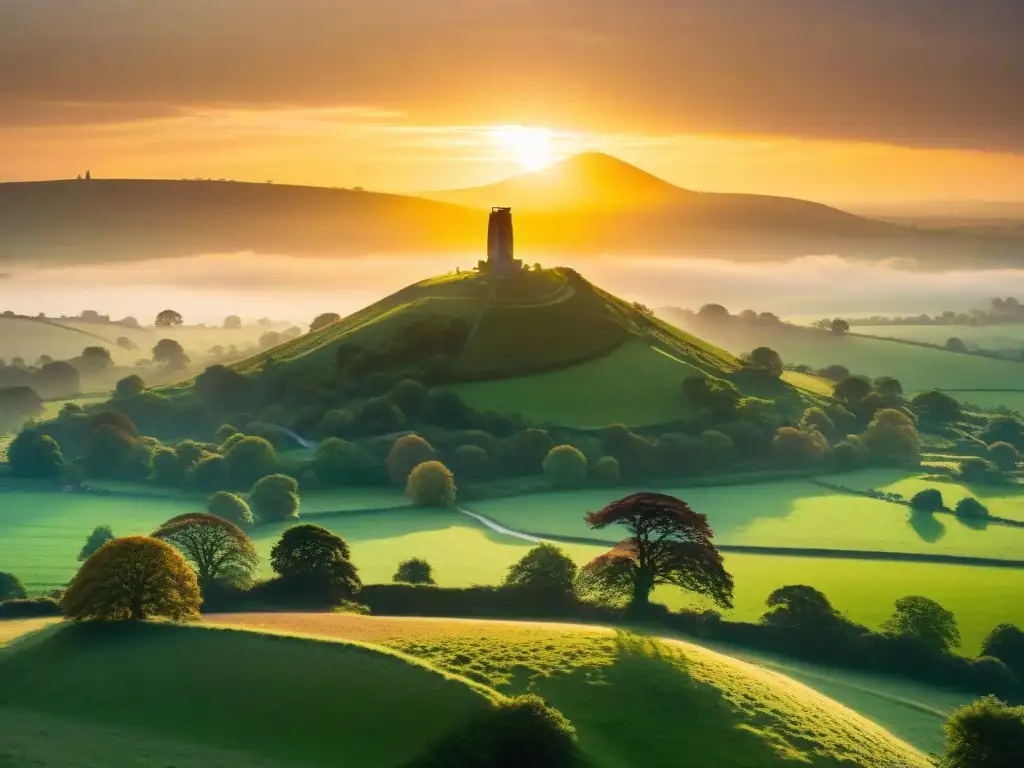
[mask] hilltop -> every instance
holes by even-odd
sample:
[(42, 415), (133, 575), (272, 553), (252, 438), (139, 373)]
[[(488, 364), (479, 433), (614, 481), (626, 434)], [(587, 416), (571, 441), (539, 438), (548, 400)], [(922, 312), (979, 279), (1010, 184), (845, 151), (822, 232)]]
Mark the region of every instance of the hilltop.
[(806, 200), (757, 195), (698, 192), (678, 187), (612, 156), (586, 152), (541, 170), (475, 189), (428, 193), (420, 197), (359, 190), (197, 180), (75, 180), (0, 184), (0, 231), (5, 232), (0, 264), (43, 263), (68, 264), (231, 252), (334, 256), (476, 252), (481, 236), (480, 207), (510, 205), (517, 209), (517, 240), (526, 251), (589, 254), (712, 256), (736, 259), (786, 258), (821, 252), (867, 258), (918, 257), (927, 265), (971, 256), (1014, 264), (1020, 258), (1020, 240), (995, 234), (923, 231), (868, 219)]

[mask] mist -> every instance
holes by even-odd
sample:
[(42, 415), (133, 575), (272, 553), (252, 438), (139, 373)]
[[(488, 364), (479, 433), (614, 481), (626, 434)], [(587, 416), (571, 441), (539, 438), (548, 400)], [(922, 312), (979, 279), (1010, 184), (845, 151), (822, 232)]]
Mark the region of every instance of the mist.
[[(303, 324), (320, 312), (350, 313), (419, 279), (475, 265), (477, 255), (378, 257), (331, 259), (241, 253), (206, 255), (127, 264), (53, 268), (39, 267), (11, 270), (0, 283), (0, 309), (26, 315), (70, 316), (88, 308), (118, 318), (131, 315), (147, 325), (160, 309), (172, 308), (184, 314), (187, 323), (220, 324), (226, 315), (237, 314), (247, 318), (269, 317)], [(736, 311), (748, 308), (797, 319), (829, 315), (908, 315), (985, 307), (993, 296), (1024, 296), (1024, 269), (917, 271), (906, 261), (865, 263), (832, 256), (811, 256), (791, 261), (748, 264), (710, 259), (634, 258), (565, 258), (532, 254), (526, 257), (528, 262), (574, 267), (598, 285), (625, 298), (656, 306), (671, 305), (695, 308), (712, 301)]]

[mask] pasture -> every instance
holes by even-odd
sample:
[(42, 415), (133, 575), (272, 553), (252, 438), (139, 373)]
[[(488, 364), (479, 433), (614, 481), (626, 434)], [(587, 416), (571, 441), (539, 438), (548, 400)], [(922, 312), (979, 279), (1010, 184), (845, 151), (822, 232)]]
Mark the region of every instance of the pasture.
[(925, 768), (930, 764), (914, 749), (851, 710), (786, 677), (691, 644), (593, 627), (541, 623), (372, 618), (330, 614), (258, 614), (211, 617), (210, 621), (311, 636), (358, 639), (378, 643), (422, 659), (443, 670), (474, 679), (507, 694), (535, 691), (564, 713), (576, 727), (581, 748), (593, 766), (616, 768), (635, 765), (641, 753), (644, 766), (678, 766), (681, 753), (694, 768), (780, 768), (797, 762), (810, 766), (850, 765), (877, 768)]
[(959, 338), (969, 346), (990, 350), (1013, 350), (1024, 349), (1024, 324), (1000, 324), (996, 325), (897, 325), (871, 326), (855, 325), (852, 329), (855, 333), (873, 336), (903, 339), (942, 346), (951, 338)]

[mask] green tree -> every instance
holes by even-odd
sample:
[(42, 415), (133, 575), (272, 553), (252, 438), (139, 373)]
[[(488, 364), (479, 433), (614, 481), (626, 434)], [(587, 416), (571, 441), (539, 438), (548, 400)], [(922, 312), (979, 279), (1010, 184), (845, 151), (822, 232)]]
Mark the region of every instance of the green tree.
[(569, 445), (560, 445), (553, 448), (544, 460), (543, 465), (544, 474), (553, 488), (562, 489), (579, 488), (585, 486), (587, 477), (587, 461), (585, 456), (577, 449)]
[(187, 367), (190, 362), (189, 358), (181, 344), (175, 340), (171, 339), (161, 339), (154, 347), (152, 351), (153, 361), (158, 364), (163, 365), (167, 371), (178, 371)]
[(915, 395), (911, 400), (911, 408), (921, 421), (934, 424), (955, 423), (962, 417), (962, 408), (959, 402), (947, 394), (937, 391), (929, 391)]
[(337, 437), (331, 437), (321, 442), (317, 447), (312, 467), (318, 479), (326, 486), (341, 486), (348, 485), (361, 486), (378, 484), (387, 480), (385, 467), (369, 453), (353, 443)]
[(211, 514), (228, 521), (240, 527), (252, 526), (254, 520), (254, 516), (248, 504), (238, 495), (224, 491), (218, 491), (210, 496), (207, 502), (207, 511)]
[(941, 768), (1013, 768), (1020, 765), (1021, 757), (1024, 753), (1024, 706), (1010, 706), (990, 696), (975, 701), (954, 711), (945, 725), (946, 747), (941, 760)]
[(386, 463), (389, 478), (394, 486), (404, 489), (414, 468), (422, 463), (432, 461), (437, 458), (436, 450), (428, 442), (418, 434), (409, 434), (398, 438), (393, 444), (388, 454)]
[(527, 475), (538, 474), (542, 471), (543, 461), (554, 446), (554, 442), (547, 431), (540, 429), (530, 428), (516, 433), (511, 440), (514, 463), (519, 472)]
[(111, 527), (106, 525), (102, 525), (94, 528), (87, 538), (86, 542), (79, 553), (78, 560), (82, 562), (86, 560), (103, 546), (115, 538), (112, 531)]
[(960, 518), (977, 520), (984, 519), (990, 516), (988, 508), (974, 497), (965, 497), (956, 503), (954, 511), (955, 515)]
[(145, 389), (145, 381), (139, 376), (134, 374), (123, 378), (118, 381), (115, 386), (116, 397), (124, 399), (135, 397), (141, 394)]
[(812, 635), (826, 633), (837, 625), (845, 623), (845, 619), (831, 604), (825, 595), (815, 588), (804, 585), (789, 585), (774, 590), (769, 596), (766, 603), (769, 609), (760, 619), (761, 623), (769, 626)]
[(1020, 453), (1014, 446), (1006, 442), (997, 442), (988, 446), (987, 451), (990, 461), (1003, 472), (1010, 472), (1016, 469), (1020, 459)]
[(857, 404), (874, 391), (873, 390), (871, 383), (863, 377), (857, 376), (849, 376), (836, 384), (833, 390), (833, 396), (848, 407), (856, 408)]
[(411, 558), (400, 563), (392, 579), (393, 582), (398, 583), (432, 585), (436, 583), (433, 577), (432, 568), (426, 560), (418, 558)]
[(200, 460), (186, 477), (187, 481), (197, 489), (208, 492), (220, 490), (228, 485), (227, 476), (227, 462), (223, 456), (214, 454)]
[(828, 442), (822, 434), (816, 430), (801, 430), (790, 427), (780, 427), (772, 441), (773, 453), (784, 464), (801, 467), (810, 466), (820, 462), (828, 450)]
[(872, 457), (885, 461), (902, 465), (916, 463), (920, 456), (920, 442), (916, 426), (911, 418), (901, 411), (890, 409), (883, 409), (876, 412), (867, 430), (861, 437), (862, 442)]
[(113, 424), (103, 424), (91, 431), (88, 438), (84, 459), (84, 463), (89, 474), (96, 477), (109, 477), (117, 474), (128, 458), (136, 441), (132, 436)]
[(850, 325), (848, 321), (840, 318), (834, 318), (831, 322), (829, 329), (832, 334), (839, 336), (845, 336), (850, 330)]
[(960, 479), (969, 484), (982, 484), (996, 482), (1001, 478), (1000, 470), (992, 463), (979, 457), (966, 457), (960, 461), (958, 475)]
[(392, 388), (387, 397), (394, 404), (407, 416), (411, 418), (416, 418), (422, 413), (428, 396), (428, 390), (418, 381), (411, 379), (404, 379)]
[(595, 464), (592, 470), (592, 474), (594, 482), (599, 485), (609, 487), (615, 486), (621, 484), (621, 472), (619, 463), (613, 456), (602, 456)]
[(721, 555), (712, 543), (713, 534), (705, 515), (696, 513), (682, 500), (659, 493), (639, 493), (628, 496), (586, 516), (587, 523), (593, 530), (618, 525), (626, 526), (631, 535), (609, 552), (591, 561), (581, 572), (580, 582), (583, 592), (599, 599), (618, 601), (627, 600), (634, 612), (644, 612), (648, 606), (651, 592), (657, 584), (671, 584), (707, 597), (726, 609), (732, 605), (733, 579), (725, 569)]
[(982, 655), (996, 658), (1002, 661), (1017, 677), (1019, 681), (1024, 681), (1024, 631), (1012, 624), (1000, 624), (993, 629), (984, 640), (982, 647)]
[(886, 634), (892, 637), (916, 641), (936, 652), (945, 653), (960, 645), (960, 635), (954, 615), (930, 598), (919, 596), (902, 597), (896, 601), (893, 616), (882, 625)]
[(228, 482), (232, 488), (239, 489), (248, 488), (260, 478), (274, 473), (277, 468), (277, 459), (275, 450), (270, 442), (263, 437), (243, 436), (239, 438), (229, 438), (224, 448), (225, 468)]
[(24, 430), (8, 445), (7, 456), (12, 475), (21, 478), (38, 478), (55, 477), (64, 461), (60, 446), (51, 436), (42, 434), (34, 430)]
[(806, 431), (814, 430), (820, 433), (830, 442), (834, 441), (840, 435), (834, 422), (824, 410), (818, 407), (812, 407), (805, 410), (799, 423), (800, 429)]
[(329, 312), (319, 314), (312, 322), (309, 327), (310, 332), (314, 332), (333, 324), (339, 321), (341, 318), (339, 313)]
[(448, 507), (454, 504), (457, 491), (454, 481), (454, 476), (443, 463), (435, 460), (418, 464), (410, 475), (406, 487), (406, 493), (416, 505), (428, 507)]
[(186, 474), (186, 470), (182, 465), (174, 449), (162, 446), (154, 451), (152, 457), (152, 481), (158, 485), (170, 487), (178, 487), (183, 484)]
[(295, 479), (286, 475), (277, 474), (263, 477), (254, 484), (248, 496), (248, 501), (255, 516), (260, 523), (274, 522), (298, 518), (300, 502), (298, 484)]
[(940, 490), (933, 488), (927, 488), (916, 493), (912, 498), (910, 502), (911, 508), (922, 512), (932, 513), (941, 511), (946, 507)]
[(97, 346), (85, 347), (77, 359), (77, 363), (82, 372), (92, 374), (98, 374), (103, 372), (112, 367), (114, 363), (110, 353), (106, 348)]
[(896, 378), (887, 376), (883, 376), (875, 379), (873, 383), (876, 392), (883, 395), (903, 395), (904, 391), (901, 382)]
[(577, 574), (577, 566), (561, 549), (549, 543), (542, 543), (532, 549), (518, 561), (509, 567), (504, 583), (504, 587), (525, 589), (571, 597), (575, 595), (575, 582)]
[(349, 547), (342, 538), (319, 526), (306, 524), (287, 529), (271, 551), (271, 566), (293, 593), (303, 595), (310, 599), (335, 603), (352, 597), (362, 588), (357, 569), (352, 563)]
[(180, 621), (198, 617), (201, 596), (195, 573), (179, 552), (165, 542), (149, 537), (136, 536), (115, 539), (100, 549), (85, 561), (70, 584), (62, 602), (64, 612), (70, 619), (127, 620), (138, 621), (159, 617)]
[(750, 359), (753, 364), (767, 371), (770, 376), (774, 378), (778, 378), (782, 375), (784, 368), (781, 356), (776, 350), (763, 346), (754, 349), (750, 354)]
[(177, 326), (183, 324), (183, 319), (180, 313), (170, 309), (166, 309), (158, 313), (154, 322), (154, 325), (161, 327)]
[(235, 524), (220, 517), (203, 513), (190, 513), (172, 518), (164, 523), (152, 534), (153, 538), (165, 541), (180, 551), (195, 569), (200, 589), (205, 591), (215, 581), (238, 587), (244, 587), (251, 583), (258, 561), (258, 556), (250, 538)]
[(27, 593), (21, 581), (15, 575), (4, 572), (0, 572), (0, 603), (8, 600), (23, 599), (27, 598)]

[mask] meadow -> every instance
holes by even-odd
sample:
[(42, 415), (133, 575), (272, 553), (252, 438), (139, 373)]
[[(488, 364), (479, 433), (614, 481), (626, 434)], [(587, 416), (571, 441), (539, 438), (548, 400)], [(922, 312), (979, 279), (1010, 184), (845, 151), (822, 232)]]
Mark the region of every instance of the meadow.
[(857, 334), (910, 340), (943, 346), (949, 338), (959, 338), (969, 346), (990, 350), (1009, 350), (1024, 349), (1024, 324), (999, 324), (995, 325), (891, 325), (875, 326), (855, 325), (852, 330)]

